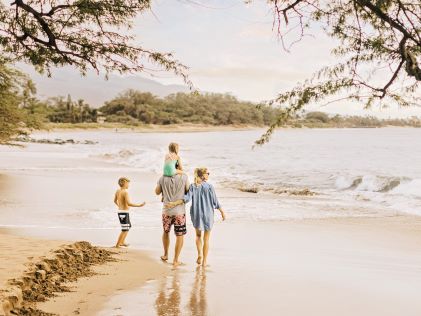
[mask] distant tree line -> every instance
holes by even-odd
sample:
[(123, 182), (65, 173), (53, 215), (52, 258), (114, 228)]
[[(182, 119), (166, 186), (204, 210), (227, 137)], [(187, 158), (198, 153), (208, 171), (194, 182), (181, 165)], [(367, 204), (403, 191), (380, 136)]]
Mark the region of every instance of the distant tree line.
[(317, 128), (335, 127), (336, 128), (362, 128), (394, 126), (421, 127), (421, 119), (417, 117), (403, 118), (400, 119), (396, 118), (382, 119), (372, 116), (359, 116), (351, 115), (353, 116), (329, 115), (323, 112), (315, 111), (306, 113), (303, 115), (297, 115), (288, 121), (288, 126), (298, 128), (302, 127)]
[(128, 90), (110, 101), (106, 102), (104, 106), (98, 109), (102, 114), (106, 116), (106, 120), (110, 122), (131, 123), (140, 122), (146, 124), (155, 124), (164, 125), (190, 123), (214, 125), (230, 125), (237, 124), (263, 126), (271, 124), (276, 117), (278, 110), (268, 106), (264, 106), (258, 109), (254, 103), (241, 101), (229, 94), (221, 94), (211, 93), (199, 95), (195, 94), (179, 93), (170, 95), (164, 98), (157, 97), (152, 94), (133, 90)]
[[(26, 117), (27, 124), (32, 127), (38, 127), (45, 123), (96, 123), (100, 117), (104, 122), (138, 126), (148, 124), (162, 125), (181, 124), (201, 124), (218, 126), (233, 125), (268, 126), (279, 116), (279, 109), (266, 105), (258, 106), (254, 103), (239, 100), (234, 96), (227, 94), (210, 93), (202, 94), (180, 93), (172, 94), (164, 98), (157, 97), (151, 93), (134, 90), (128, 90), (120, 94), (97, 109), (93, 108), (82, 99), (75, 101), (69, 95), (50, 98), (44, 101), (37, 100), (34, 96), (36, 91), (31, 81), (27, 81), (23, 86), (20, 98), (20, 107)], [(415, 127), (421, 127), (421, 120), (417, 117), (401, 119), (382, 119), (372, 116), (350, 116), (332, 115), (318, 111), (297, 114), (290, 118), (286, 126), (297, 128), (303, 127), (316, 128), (335, 127), (339, 128), (358, 127), (410, 126)]]
[(185, 93), (177, 93), (164, 98), (160, 98), (148, 92), (129, 90), (109, 101), (105, 102), (104, 106), (97, 109), (93, 108), (83, 100), (73, 101), (70, 95), (66, 98), (61, 96), (50, 98), (44, 101), (35, 101), (28, 104), (21, 104), (20, 108), (28, 110), (31, 115), (36, 115), (39, 121), (55, 123), (83, 123), (97, 122), (98, 117), (102, 117), (107, 122), (119, 123), (131, 125), (151, 124), (164, 125), (189, 123), (213, 125), (251, 125), (258, 126), (269, 125), (276, 116), (277, 110), (268, 106), (264, 106), (259, 109), (254, 103), (241, 101), (228, 94), (211, 94), (197, 95)]

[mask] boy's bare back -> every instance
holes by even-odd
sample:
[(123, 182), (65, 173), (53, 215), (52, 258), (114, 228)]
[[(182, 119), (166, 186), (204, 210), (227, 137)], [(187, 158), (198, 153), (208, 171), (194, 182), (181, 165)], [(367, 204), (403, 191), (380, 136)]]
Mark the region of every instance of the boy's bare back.
[(129, 202), (128, 193), (126, 189), (123, 189), (121, 188), (117, 190), (115, 194), (114, 203), (118, 206), (119, 210), (125, 210), (125, 211), (129, 210)]

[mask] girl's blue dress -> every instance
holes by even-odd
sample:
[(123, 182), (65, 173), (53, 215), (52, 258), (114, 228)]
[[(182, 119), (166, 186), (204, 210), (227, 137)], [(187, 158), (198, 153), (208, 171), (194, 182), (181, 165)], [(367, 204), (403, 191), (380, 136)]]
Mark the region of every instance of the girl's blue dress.
[(203, 182), (199, 185), (193, 184), (190, 185), (188, 193), (185, 195), (184, 200), (185, 203), (192, 202), (190, 209), (190, 214), (193, 226), (201, 231), (208, 231), (212, 229), (214, 221), (214, 209), (222, 208), (218, 200), (213, 186), (207, 182)]

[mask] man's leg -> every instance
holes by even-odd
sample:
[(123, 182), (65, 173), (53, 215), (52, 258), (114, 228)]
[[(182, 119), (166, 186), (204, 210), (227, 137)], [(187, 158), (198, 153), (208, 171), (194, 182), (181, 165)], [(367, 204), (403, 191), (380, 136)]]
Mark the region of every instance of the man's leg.
[(198, 256), (197, 259), (197, 264), (199, 264), (199, 266), (202, 262), (202, 232), (198, 229), (196, 229), (196, 244)]
[(182, 246), (183, 248), (184, 239), (184, 235), (181, 235), (176, 237), (175, 254), (174, 256), (173, 265), (176, 266), (180, 264), (179, 260), (179, 256), (181, 252)]
[(162, 214), (162, 219), (163, 231), (162, 240), (164, 252), (164, 255), (160, 257), (162, 259), (160, 260), (167, 261), (168, 259), (168, 254), (170, 242), (169, 231), (170, 233), (171, 221), (171, 217), (164, 214)]
[(174, 225), (174, 231), (176, 235), (175, 255), (174, 256), (173, 266), (177, 266), (181, 263), (179, 261), (179, 257), (184, 241), (184, 236), (186, 233), (186, 218), (185, 214), (179, 214), (181, 215), (177, 215), (172, 218), (172, 222)]
[(205, 231), (204, 234), (203, 252), (203, 259), (202, 266), (204, 266), (204, 268), (207, 264), (207, 259), (209, 248), (209, 244), (210, 232), (212, 231), (208, 230), (210, 231)]
[(168, 259), (168, 253), (170, 242), (169, 231), (168, 233), (164, 231), (162, 237), (162, 241), (163, 243), (164, 255), (160, 257), (163, 261), (167, 261)]

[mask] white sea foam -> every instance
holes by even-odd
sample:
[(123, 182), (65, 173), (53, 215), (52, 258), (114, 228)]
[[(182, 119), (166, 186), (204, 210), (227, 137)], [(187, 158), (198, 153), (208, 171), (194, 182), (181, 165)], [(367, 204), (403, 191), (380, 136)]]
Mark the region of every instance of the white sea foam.
[(91, 158), (100, 159), (109, 162), (121, 165), (139, 169), (144, 171), (148, 171), (157, 173), (161, 172), (164, 158), (164, 151), (157, 149), (131, 149), (124, 148), (113, 151), (98, 154), (97, 153), (90, 155)]
[(412, 196), (414, 197), (421, 198), (421, 179), (413, 179), (401, 184), (393, 189), (390, 193), (396, 194), (400, 194), (408, 196)]

